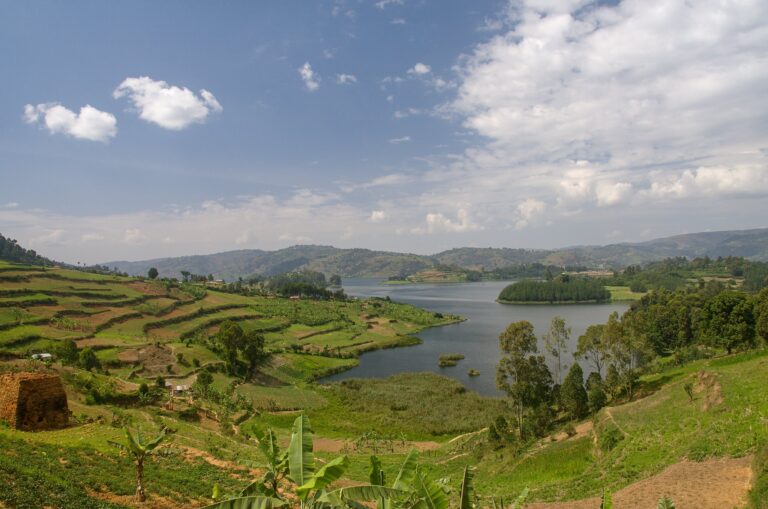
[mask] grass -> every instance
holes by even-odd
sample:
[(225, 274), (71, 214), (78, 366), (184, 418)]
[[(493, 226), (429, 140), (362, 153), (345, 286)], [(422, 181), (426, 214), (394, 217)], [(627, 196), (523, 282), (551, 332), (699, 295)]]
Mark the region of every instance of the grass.
[(646, 292), (632, 292), (628, 286), (607, 286), (604, 288), (608, 289), (611, 294), (611, 301), (617, 302), (620, 301), (635, 301), (640, 299), (648, 293)]
[[(668, 466), (685, 458), (696, 460), (726, 456), (740, 457), (754, 452), (759, 444), (768, 442), (768, 430), (765, 425), (768, 414), (768, 401), (764, 389), (768, 381), (768, 351), (757, 351), (708, 361), (700, 361), (643, 378), (643, 386), (659, 389), (648, 396), (631, 403), (605, 409), (597, 415), (598, 443), (603, 443), (602, 434), (616, 433), (615, 422), (623, 436), (612, 449), (600, 452), (588, 439), (549, 444), (521, 462), (488, 454), (479, 462), (477, 478), (478, 489), (488, 494), (504, 494), (530, 486), (532, 500), (579, 499), (598, 495), (603, 488), (615, 490), (659, 472)], [(690, 403), (683, 386), (687, 381), (696, 384), (700, 370), (712, 373), (721, 390), (724, 401), (707, 405), (708, 398), (712, 399), (717, 389), (710, 388), (696, 394), (694, 402)], [(506, 470), (512, 470), (513, 474), (505, 475)]]

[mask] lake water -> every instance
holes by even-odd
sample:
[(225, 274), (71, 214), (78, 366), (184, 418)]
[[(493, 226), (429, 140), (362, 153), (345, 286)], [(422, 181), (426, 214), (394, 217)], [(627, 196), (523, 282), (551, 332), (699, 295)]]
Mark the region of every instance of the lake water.
[[(509, 323), (526, 319), (533, 324), (539, 337), (546, 332), (553, 317), (560, 315), (572, 329), (569, 352), (573, 352), (578, 338), (590, 324), (604, 323), (612, 311), (623, 313), (628, 307), (627, 303), (550, 305), (504, 305), (494, 302), (499, 293), (510, 282), (487, 282), (452, 284), (382, 285), (379, 280), (365, 279), (345, 279), (343, 286), (348, 295), (360, 297), (389, 297), (393, 300), (408, 303), (431, 311), (464, 316), (468, 321), (457, 324), (427, 329), (417, 334), (424, 342), (416, 346), (379, 350), (361, 354), (359, 365), (352, 369), (323, 379), (323, 381), (337, 381), (350, 378), (385, 377), (402, 372), (430, 371), (457, 379), (468, 388), (485, 395), (500, 395), (495, 385), (495, 368), (500, 356), (498, 337)], [(446, 353), (460, 353), (466, 356), (454, 367), (438, 368), (438, 357)], [(568, 352), (563, 358), (563, 376), (574, 360)], [(467, 373), (470, 368), (478, 370), (481, 376), (469, 377)], [(588, 367), (582, 362), (582, 366), (588, 373)]]

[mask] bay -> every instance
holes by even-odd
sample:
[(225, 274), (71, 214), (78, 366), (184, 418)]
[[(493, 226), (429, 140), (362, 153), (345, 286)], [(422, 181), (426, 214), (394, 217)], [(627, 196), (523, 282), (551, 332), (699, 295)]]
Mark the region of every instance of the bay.
[[(343, 286), (348, 295), (358, 297), (389, 297), (395, 301), (407, 303), (435, 312), (455, 314), (466, 318), (466, 322), (427, 329), (416, 334), (423, 341), (420, 345), (367, 352), (361, 355), (359, 365), (353, 369), (324, 378), (322, 382), (338, 381), (351, 378), (386, 377), (397, 373), (430, 371), (454, 378), (470, 389), (482, 394), (492, 396), (500, 395), (495, 383), (495, 368), (500, 356), (498, 336), (512, 321), (527, 320), (533, 324), (539, 338), (546, 332), (553, 317), (561, 316), (572, 329), (569, 350), (563, 357), (563, 377), (574, 360), (572, 354), (578, 338), (590, 324), (604, 323), (613, 311), (623, 313), (628, 307), (628, 303), (547, 305), (505, 305), (494, 302), (499, 293), (509, 282), (481, 282), (473, 283), (386, 285), (375, 279), (345, 279)], [(459, 353), (466, 356), (454, 367), (438, 368), (438, 356), (447, 353)], [(480, 372), (479, 376), (471, 377), (467, 374), (470, 367)], [(584, 361), (579, 361), (586, 374), (589, 368)], [(550, 368), (554, 370), (554, 363), (549, 355)], [(540, 340), (539, 351), (544, 351)]]

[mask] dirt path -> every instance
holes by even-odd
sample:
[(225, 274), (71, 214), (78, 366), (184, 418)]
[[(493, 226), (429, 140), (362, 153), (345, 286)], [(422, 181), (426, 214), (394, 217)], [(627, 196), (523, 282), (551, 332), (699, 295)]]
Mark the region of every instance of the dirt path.
[[(613, 504), (616, 509), (646, 509), (656, 507), (658, 499), (667, 496), (673, 500), (677, 509), (718, 509), (745, 506), (751, 479), (751, 456), (740, 458), (729, 458), (715, 459), (702, 462), (683, 461), (672, 465), (657, 475), (630, 485), (613, 494)], [(526, 509), (599, 509), (601, 500), (596, 497), (576, 501), (556, 503), (533, 503), (524, 505)]]
[(620, 426), (616, 420), (615, 420), (611, 410), (611, 407), (606, 407), (606, 409), (605, 414), (606, 414), (608, 418), (625, 437), (629, 437), (629, 433)]

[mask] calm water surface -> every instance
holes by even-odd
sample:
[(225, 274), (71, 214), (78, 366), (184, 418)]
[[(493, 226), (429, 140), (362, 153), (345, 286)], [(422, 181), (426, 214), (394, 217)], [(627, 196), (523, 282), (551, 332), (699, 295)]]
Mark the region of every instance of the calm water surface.
[[(378, 279), (346, 279), (343, 287), (350, 296), (367, 297), (389, 297), (393, 300), (412, 304), (430, 311), (460, 315), (468, 319), (462, 323), (428, 329), (417, 334), (424, 342), (416, 346), (373, 351), (361, 355), (359, 366), (345, 372), (323, 379), (323, 381), (336, 381), (351, 378), (386, 377), (399, 372), (430, 371), (457, 379), (467, 387), (484, 395), (500, 395), (495, 386), (495, 368), (500, 356), (498, 336), (510, 322), (528, 320), (534, 325), (538, 336), (546, 332), (552, 317), (560, 315), (572, 329), (570, 352), (574, 349), (578, 338), (590, 324), (605, 322), (612, 311), (621, 313), (629, 307), (626, 303), (610, 304), (530, 305), (503, 305), (495, 302), (496, 297), (509, 282), (493, 282), (446, 284), (381, 285)], [(438, 368), (438, 357), (446, 353), (460, 353), (466, 356), (456, 367)], [(481, 372), (480, 376), (470, 378), (466, 373), (471, 367)], [(568, 367), (574, 360), (569, 352), (562, 360)]]

